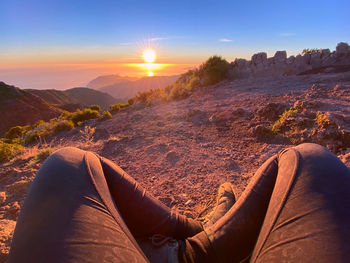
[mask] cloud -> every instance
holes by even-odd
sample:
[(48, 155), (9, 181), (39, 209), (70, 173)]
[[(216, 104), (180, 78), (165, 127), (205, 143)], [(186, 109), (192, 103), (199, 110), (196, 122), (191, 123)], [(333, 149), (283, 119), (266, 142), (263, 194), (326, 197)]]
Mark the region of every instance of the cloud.
[(221, 42), (232, 42), (233, 40), (225, 38), (222, 38), (218, 40)]
[(295, 36), (297, 34), (288, 32), (286, 33), (280, 33), (280, 36), (285, 37)]
[(132, 42), (123, 42), (125, 43), (121, 43), (118, 45), (125, 46), (129, 46), (135, 44)]
[(158, 41), (165, 40), (169, 39), (169, 37), (168, 37), (156, 37), (148, 39), (148, 40), (152, 42)]

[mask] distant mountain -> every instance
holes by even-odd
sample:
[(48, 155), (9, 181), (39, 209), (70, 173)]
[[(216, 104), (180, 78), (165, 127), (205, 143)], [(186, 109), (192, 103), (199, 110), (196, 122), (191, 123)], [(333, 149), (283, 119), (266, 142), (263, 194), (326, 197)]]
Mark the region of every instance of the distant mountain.
[(55, 90), (25, 90), (0, 82), (0, 110), (1, 114), (0, 131), (0, 137), (10, 128), (14, 126), (20, 125), (22, 126), (32, 124), (39, 120), (46, 120), (59, 116), (63, 110), (74, 111), (78, 108), (88, 107), (95, 104), (100, 105), (102, 109), (108, 108), (110, 104), (121, 102), (108, 94), (103, 92), (87, 88), (75, 88), (63, 91)]
[(43, 99), (49, 103), (54, 105), (62, 109), (73, 111), (79, 108), (86, 107), (94, 104), (99, 105), (104, 109), (108, 109), (111, 104), (117, 103), (121, 101), (104, 92), (98, 91), (93, 89), (81, 87), (76, 87), (78, 88), (74, 88), (62, 91), (58, 90), (32, 90), (34, 89), (27, 90)]
[(0, 135), (2, 135), (11, 127), (19, 125), (25, 125), (32, 124), (38, 120), (42, 119), (44, 120), (48, 120), (60, 114), (62, 110), (50, 104), (41, 98), (36, 95), (24, 90), (8, 85), (3, 82), (0, 82), (0, 110), (1, 114), (0, 131)]
[(120, 83), (131, 81), (134, 81), (140, 78), (126, 77), (128, 76), (123, 77), (118, 75), (103, 75), (105, 76), (100, 76), (94, 79), (87, 84), (87, 87), (93, 89), (99, 89), (103, 87), (108, 86), (115, 84)]
[[(162, 88), (170, 84), (174, 83), (179, 76), (164, 76), (144, 77), (140, 79), (134, 80), (126, 79), (122, 77), (115, 75), (111, 75), (107, 76), (101, 76), (91, 81), (88, 85), (89, 88), (94, 88), (104, 92), (106, 92), (116, 98), (124, 99), (124, 100), (135, 96), (138, 92), (147, 90), (152, 89)], [(102, 83), (113, 83), (104, 86), (102, 86)], [(111, 82), (115, 81), (114, 83)]]

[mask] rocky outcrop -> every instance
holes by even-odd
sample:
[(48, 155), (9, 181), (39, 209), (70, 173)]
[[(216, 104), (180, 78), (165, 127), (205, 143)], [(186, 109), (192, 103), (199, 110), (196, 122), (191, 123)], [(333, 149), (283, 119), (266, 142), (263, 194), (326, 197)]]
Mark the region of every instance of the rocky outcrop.
[(232, 78), (263, 77), (268, 77), (288, 75), (296, 75), (304, 72), (317, 73), (317, 69), (322, 69), (322, 72), (327, 72), (327, 67), (330, 72), (335, 69), (331, 67), (338, 67), (348, 65), (350, 65), (350, 46), (346, 43), (342, 42), (337, 45), (336, 50), (332, 52), (328, 49), (321, 49), (314, 52), (301, 55), (287, 57), (287, 51), (277, 51), (273, 57), (267, 58), (267, 55), (264, 51), (253, 55), (250, 61), (243, 59), (237, 59), (231, 63), (230, 76)]

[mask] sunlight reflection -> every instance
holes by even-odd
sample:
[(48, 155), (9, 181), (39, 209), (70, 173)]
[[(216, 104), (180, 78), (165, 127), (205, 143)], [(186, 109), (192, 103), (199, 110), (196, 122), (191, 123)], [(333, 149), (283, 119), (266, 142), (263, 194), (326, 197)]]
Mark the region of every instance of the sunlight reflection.
[(164, 68), (175, 65), (173, 64), (169, 64), (151, 63), (132, 63), (128, 64), (125, 64), (130, 67), (135, 67), (144, 70), (146, 76), (154, 76), (157, 72), (162, 71)]

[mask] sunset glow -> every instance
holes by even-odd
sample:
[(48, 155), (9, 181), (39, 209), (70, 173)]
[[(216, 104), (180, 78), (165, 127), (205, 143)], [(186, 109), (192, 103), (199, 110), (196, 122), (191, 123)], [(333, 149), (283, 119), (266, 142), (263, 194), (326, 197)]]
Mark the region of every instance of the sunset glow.
[(148, 49), (143, 52), (143, 57), (145, 61), (145, 62), (149, 63), (153, 63), (155, 61), (156, 57), (155, 51), (151, 49)]

